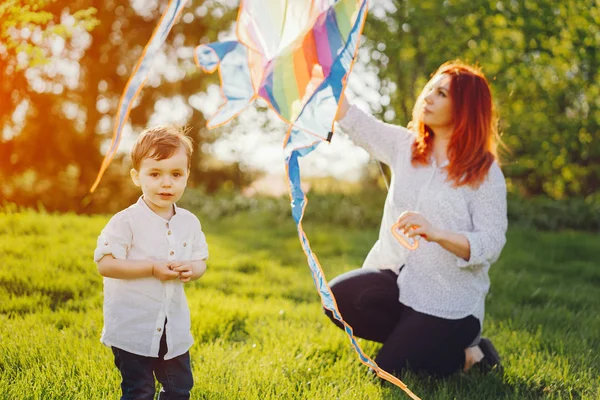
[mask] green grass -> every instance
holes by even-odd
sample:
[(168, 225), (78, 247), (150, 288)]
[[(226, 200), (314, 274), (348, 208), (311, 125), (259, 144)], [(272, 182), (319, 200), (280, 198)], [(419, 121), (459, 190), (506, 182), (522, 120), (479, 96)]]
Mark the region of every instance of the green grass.
[[(207, 275), (186, 287), (196, 343), (191, 350), (195, 384), (192, 399), (408, 399), (400, 389), (368, 378), (367, 369), (358, 360), (345, 335), (324, 317), (291, 217), (248, 211), (216, 221), (203, 219), (211, 253)], [(500, 260), (491, 268), (492, 288), (487, 302), (485, 335), (491, 337), (504, 359), (505, 375), (458, 374), (444, 381), (409, 374), (402, 379), (421, 399), (600, 399), (600, 250), (598, 235), (567, 231), (552, 233), (516, 228), (509, 230), (508, 243)], [(112, 353), (98, 342), (102, 325), (102, 281), (91, 258), (98, 234), (109, 218), (105, 216), (48, 215), (29, 212), (0, 214), (0, 399), (118, 399), (120, 378), (112, 362)], [(359, 266), (377, 235), (376, 228), (362, 229), (307, 222), (305, 228), (328, 279)], [(380, 345), (362, 340), (364, 350), (374, 357)]]

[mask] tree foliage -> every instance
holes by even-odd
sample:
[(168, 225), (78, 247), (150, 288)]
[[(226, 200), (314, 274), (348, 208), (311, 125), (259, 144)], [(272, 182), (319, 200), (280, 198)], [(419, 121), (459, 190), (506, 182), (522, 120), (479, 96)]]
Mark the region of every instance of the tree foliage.
[[(49, 40), (31, 44), (37, 49), (31, 53), (43, 55), (42, 62), (32, 62), (24, 70), (14, 67), (24, 51), (19, 45), (10, 44), (3, 47), (11, 50), (0, 53), (0, 81), (4, 83), (3, 97), (12, 98), (18, 90), (17, 100), (3, 102), (0, 124), (0, 179), (4, 182), (0, 192), (0, 201), (14, 201), (23, 205), (35, 205), (40, 202), (50, 209), (89, 211), (106, 208), (104, 204), (127, 186), (123, 181), (122, 167), (116, 159), (96, 194), (90, 198), (87, 194), (101, 163), (102, 145), (110, 139), (117, 106), (122, 92), (134, 66), (151, 36), (166, 3), (161, 1), (144, 3), (137, 6), (128, 0), (111, 0), (96, 2), (91, 0), (53, 1), (14, 1), (4, 10), (12, 22), (7, 25), (21, 26), (19, 8), (39, 16), (29, 18), (30, 23), (43, 30), (47, 26)], [(204, 164), (200, 145), (207, 140), (202, 112), (190, 105), (190, 97), (206, 90), (207, 84), (215, 79), (202, 73), (192, 62), (191, 49), (201, 43), (215, 41), (220, 31), (231, 24), (235, 16), (236, 8), (216, 1), (193, 1), (184, 9), (183, 17), (173, 28), (155, 64), (168, 64), (171, 68), (154, 74), (141, 94), (128, 120), (136, 131), (147, 125), (159, 102), (164, 99), (178, 98), (186, 112), (191, 135), (198, 146), (193, 162), (192, 180), (202, 181)], [(66, 36), (68, 24), (75, 35)], [(89, 208), (90, 199), (98, 206)]]
[(373, 8), (364, 31), (371, 51), (369, 60), (377, 69), (382, 81), (380, 91), (387, 96), (382, 104), (375, 106), (387, 120), (405, 124), (409, 121), (413, 104), (424, 84), (442, 62), (458, 58), (471, 63), (478, 63), (491, 81), (501, 121), (501, 129), (508, 152), (504, 153), (504, 167), (512, 189), (524, 195), (545, 194), (558, 199), (575, 195), (591, 195), (597, 191), (600, 184), (600, 90), (597, 82), (600, 65), (600, 3), (578, 0), (559, 2), (548, 0), (391, 0)]
[[(92, 7), (79, 10), (73, 13), (69, 22), (56, 23), (55, 16), (47, 9), (57, 0), (5, 0), (0, 6), (0, 19), (2, 23), (0, 27), (0, 43), (3, 43), (3, 52), (8, 57), (4, 59), (18, 71), (26, 67), (34, 67), (48, 62), (48, 46), (39, 45), (42, 41), (58, 37), (66, 39), (72, 37), (75, 27), (81, 27), (87, 31), (91, 31), (99, 22), (94, 16), (96, 9)], [(18, 54), (24, 57), (20, 60), (16, 59)]]
[[(511, 191), (525, 196), (544, 195), (559, 199), (576, 196), (600, 198), (600, 90), (597, 82), (600, 63), (600, 3), (583, 0), (556, 1), (548, 0), (374, 0), (364, 33), (367, 40), (361, 46), (361, 57), (380, 77), (371, 84), (383, 97), (372, 107), (390, 122), (407, 124), (417, 95), (433, 71), (444, 61), (457, 58), (480, 64), (492, 83), (506, 148), (502, 161)], [(112, 201), (120, 206), (135, 194), (122, 182), (128, 165), (115, 160), (91, 202), (86, 196), (101, 163), (103, 146), (110, 139), (117, 106), (123, 89), (167, 2), (159, 0), (141, 2), (130, 0), (4, 0), (0, 8), (0, 203), (10, 201), (31, 207), (40, 202), (48, 209), (85, 211), (108, 210)], [(183, 113), (198, 148), (193, 160), (192, 183), (213, 187), (220, 185), (206, 173), (209, 163), (201, 145), (215, 137), (207, 134), (203, 115), (193, 98), (219, 77), (201, 73), (192, 61), (191, 52), (196, 45), (219, 40), (219, 33), (230, 29), (237, 12), (238, 1), (194, 0), (189, 2), (158, 56), (159, 64), (175, 67), (154, 72), (131, 113), (129, 121), (136, 132), (150, 122), (165, 100), (174, 100)], [(223, 170), (219, 179), (243, 182), (239, 169)]]

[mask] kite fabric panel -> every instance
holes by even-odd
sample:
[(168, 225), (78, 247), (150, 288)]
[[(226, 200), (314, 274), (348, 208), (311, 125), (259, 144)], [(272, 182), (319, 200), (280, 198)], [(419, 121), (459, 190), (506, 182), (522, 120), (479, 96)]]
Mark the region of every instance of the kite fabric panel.
[(380, 376), (400, 387), (413, 399), (419, 399), (401, 380), (378, 367), (376, 363), (363, 352), (349, 325), (344, 321), (316, 256), (312, 251), (307, 236), (301, 226), (307, 199), (302, 190), (298, 158), (306, 155), (331, 136), (340, 100), (358, 48), (358, 42), (367, 14), (367, 0), (287, 0), (242, 0), (237, 21), (235, 40), (198, 46), (195, 51), (195, 62), (205, 71), (210, 73), (219, 70), (223, 103), (207, 124), (210, 129), (225, 124), (240, 113), (257, 98), (263, 99), (288, 126), (284, 146), (293, 217), (297, 227), (298, 235), (324, 308), (331, 311), (334, 317), (341, 322), (360, 360)]
[(238, 40), (201, 45), (195, 49), (195, 62), (205, 71), (210, 73), (219, 68), (224, 103), (209, 120), (207, 126), (211, 128), (224, 124), (236, 116), (258, 97), (262, 98), (290, 127), (286, 141), (286, 151), (309, 147), (327, 139), (333, 128), (335, 117), (347, 74), (351, 66), (357, 42), (366, 14), (366, 1), (348, 0), (293, 1), (269, 0), (256, 1), (244, 0), (240, 7), (236, 32)]

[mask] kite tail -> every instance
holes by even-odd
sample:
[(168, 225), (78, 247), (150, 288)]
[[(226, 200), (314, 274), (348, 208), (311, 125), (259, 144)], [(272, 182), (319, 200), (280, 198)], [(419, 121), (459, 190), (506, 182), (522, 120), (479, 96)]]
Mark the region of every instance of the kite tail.
[(333, 294), (327, 282), (322, 269), (315, 254), (312, 251), (307, 236), (302, 227), (302, 220), (307, 202), (307, 198), (301, 188), (300, 173), (298, 162), (298, 157), (308, 154), (317, 145), (313, 145), (305, 149), (300, 149), (292, 151), (286, 158), (286, 167), (291, 200), (292, 215), (297, 226), (298, 235), (312, 273), (313, 280), (318, 290), (323, 307), (327, 310), (331, 311), (335, 319), (342, 323), (354, 349), (357, 353), (361, 362), (371, 368), (379, 377), (388, 381), (401, 388), (408, 396), (414, 400), (420, 400), (401, 380), (382, 369), (370, 358), (364, 353), (353, 333), (352, 327), (344, 321), (339, 311)]
[(144, 50), (126, 85), (118, 106), (110, 148), (106, 154), (95, 181), (90, 189), (90, 193), (96, 189), (104, 173), (113, 159), (116, 153), (122, 137), (122, 130), (131, 110), (133, 103), (138, 96), (146, 82), (151, 65), (151, 61), (160, 47), (161, 47), (175, 22), (182, 10), (188, 0), (170, 0), (160, 20)]

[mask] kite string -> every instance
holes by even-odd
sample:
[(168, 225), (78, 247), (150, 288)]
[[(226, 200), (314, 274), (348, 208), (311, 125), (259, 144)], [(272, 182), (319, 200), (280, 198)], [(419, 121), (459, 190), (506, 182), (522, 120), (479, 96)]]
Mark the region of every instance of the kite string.
[(385, 185), (386, 187), (387, 192), (389, 192), (389, 183), (386, 176), (382, 166), (382, 164), (380, 161), (376, 160), (378, 166)]
[(302, 155), (298, 150), (294, 150), (286, 159), (286, 167), (292, 210), (292, 215), (296, 223), (299, 237), (302, 248), (307, 258), (308, 263), (312, 273), (314, 282), (320, 297), (322, 305), (324, 308), (332, 312), (333, 317), (340, 322), (344, 326), (344, 330), (349, 338), (352, 346), (358, 355), (361, 362), (374, 370), (379, 377), (386, 380), (402, 389), (412, 400), (421, 400), (400, 379), (384, 370), (379, 367), (372, 359), (365, 355), (362, 349), (353, 333), (352, 327), (345, 322), (337, 306), (336, 300), (326, 279), (324, 273), (316, 255), (312, 250), (307, 236), (302, 227), (302, 222), (306, 205), (308, 200), (301, 187), (300, 170), (299, 171), (298, 157)]

